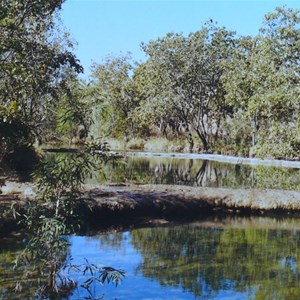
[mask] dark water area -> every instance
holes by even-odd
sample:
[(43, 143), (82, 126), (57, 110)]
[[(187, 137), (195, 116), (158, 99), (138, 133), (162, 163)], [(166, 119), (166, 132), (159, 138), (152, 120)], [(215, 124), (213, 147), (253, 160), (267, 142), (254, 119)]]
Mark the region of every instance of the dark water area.
[[(81, 264), (86, 258), (89, 262), (103, 266), (110, 266), (124, 270), (126, 276), (117, 287), (113, 284), (96, 285), (91, 288), (94, 299), (103, 295), (105, 299), (281, 299), (300, 299), (300, 223), (299, 219), (245, 218), (234, 217), (222, 219), (209, 219), (199, 222), (147, 228), (132, 229), (127, 231), (102, 233), (92, 236), (69, 236), (70, 244), (66, 258), (72, 257), (72, 263)], [(12, 271), (13, 261), (17, 253), (22, 250), (22, 241), (10, 241), (0, 240), (0, 299), (33, 299), (34, 293), (34, 281), (31, 289), (27, 289), (16, 296), (12, 289), (23, 274)], [(69, 275), (78, 282), (78, 287), (71, 290), (63, 299), (84, 299), (90, 295), (81, 286), (88, 277), (72, 271)]]

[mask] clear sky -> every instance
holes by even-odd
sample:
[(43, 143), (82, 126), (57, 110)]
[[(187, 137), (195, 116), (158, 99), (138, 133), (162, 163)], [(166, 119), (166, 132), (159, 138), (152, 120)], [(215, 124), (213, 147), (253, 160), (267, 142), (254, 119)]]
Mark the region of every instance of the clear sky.
[(238, 35), (256, 35), (266, 13), (271, 12), (278, 6), (285, 6), (300, 9), (300, 0), (175, 0), (68, 0), (63, 4), (62, 17), (64, 25), (71, 34), (72, 39), (78, 42), (75, 52), (85, 69), (85, 78), (90, 74), (90, 66), (93, 61), (99, 63), (108, 55), (113, 55), (117, 56), (131, 51), (133, 60), (142, 61), (146, 59), (140, 47), (140, 43), (149, 41), (163, 36), (169, 32), (176, 32), (186, 34), (196, 31), (201, 28), (205, 21), (212, 19), (228, 29), (236, 31)]

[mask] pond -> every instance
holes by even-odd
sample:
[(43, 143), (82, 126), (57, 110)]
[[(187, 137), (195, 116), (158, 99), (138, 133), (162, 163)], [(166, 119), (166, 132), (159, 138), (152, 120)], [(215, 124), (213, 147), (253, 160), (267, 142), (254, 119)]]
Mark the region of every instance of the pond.
[(300, 169), (296, 168), (286, 168), (278, 167), (241, 164), (224, 163), (199, 159), (177, 158), (169, 158), (153, 156), (151, 157), (138, 157), (130, 154), (119, 162), (109, 163), (101, 167), (94, 171), (91, 177), (87, 179), (87, 182), (96, 184), (99, 183), (118, 183), (157, 184), (182, 185), (208, 187), (252, 188), (265, 188), (291, 190), (300, 190)]
[[(98, 184), (128, 184), (132, 183), (137, 184), (156, 184), (179, 185), (206, 187), (252, 188), (264, 188), (290, 190), (300, 190), (300, 168), (293, 167), (293, 168), (273, 166), (257, 165), (248, 165), (243, 162), (237, 164), (225, 162), (197, 159), (158, 156), (154, 154), (153, 156), (137, 156), (132, 153), (128, 153), (124, 158), (104, 164), (98, 163), (95, 156), (95, 168), (92, 172), (89, 178), (85, 178), (87, 183)], [(29, 175), (21, 171), (16, 173), (0, 168), (0, 177), (5, 176), (14, 177), (21, 181), (29, 181)], [(74, 155), (73, 153), (59, 153), (46, 153), (46, 160), (50, 161), (56, 157), (63, 158), (67, 156)]]
[[(146, 228), (138, 228), (125, 231), (99, 234), (92, 236), (73, 236), (69, 237), (70, 246), (66, 258), (73, 257), (73, 264), (80, 264), (86, 259), (92, 263), (123, 269), (126, 273), (125, 277), (117, 287), (113, 284), (97, 285), (92, 288), (93, 297), (104, 296), (104, 299), (276, 299), (300, 299), (300, 219), (282, 219), (254, 217), (250, 218), (233, 217), (222, 219), (213, 217), (192, 223)], [(33, 288), (25, 291), (16, 297), (12, 290), (19, 275), (10, 270), (15, 254), (22, 249), (22, 242), (7, 243), (4, 239), (0, 244), (0, 299), (33, 299)], [(88, 278), (73, 272), (72, 277), (79, 282), (78, 288), (69, 291), (69, 295), (61, 299), (84, 299), (89, 296), (86, 290), (79, 286)]]
[[(77, 288), (65, 289), (63, 299), (98, 299), (103, 295), (105, 299), (300, 299), (300, 240), (299, 236), (300, 218), (279, 218), (243, 217), (233, 216), (224, 218), (216, 215), (199, 218), (197, 222), (121, 230), (94, 234), (88, 233), (84, 236), (69, 236), (64, 238), (68, 240), (69, 246), (63, 250), (60, 256), (62, 267), (70, 263), (74, 265), (83, 264), (86, 260), (90, 263), (125, 270), (126, 276), (117, 287), (112, 283), (102, 286), (93, 284), (89, 291), (81, 286), (90, 277), (74, 270), (69, 273), (62, 271), (61, 276), (68, 276), (78, 282)], [(249, 188), (264, 188), (300, 190), (300, 170), (295, 168), (284, 168), (223, 163), (197, 159), (168, 158), (164, 157), (138, 157), (130, 155), (119, 161), (102, 164), (97, 164), (95, 169), (86, 180), (87, 183), (107, 183), (111, 184), (130, 183), (144, 183), (214, 187)], [(23, 238), (1, 238), (0, 243), (0, 299), (32, 299), (40, 282), (45, 278), (36, 278), (34, 266), (25, 263), (18, 271), (13, 269), (15, 257), (24, 249), (27, 241)], [(14, 289), (19, 281), (26, 282), (17, 294)], [(48, 156), (49, 161), (55, 156), (73, 155), (55, 153)]]

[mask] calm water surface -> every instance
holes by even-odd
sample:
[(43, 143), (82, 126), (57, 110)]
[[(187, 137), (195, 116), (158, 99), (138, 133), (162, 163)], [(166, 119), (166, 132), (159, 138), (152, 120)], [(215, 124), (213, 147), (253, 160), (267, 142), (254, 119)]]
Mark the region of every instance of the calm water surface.
[(183, 185), (209, 187), (251, 188), (268, 188), (277, 189), (300, 190), (300, 169), (284, 168), (264, 166), (253, 166), (242, 164), (232, 164), (196, 159), (169, 158), (157, 157), (142, 157), (128, 156), (118, 163), (109, 163), (103, 167), (99, 167), (87, 181), (91, 183), (107, 182), (118, 183), (144, 183), (178, 185)]
[[(153, 228), (134, 229), (130, 231), (100, 234), (92, 237), (85, 237), (75, 236), (69, 237), (70, 245), (68, 257), (73, 257), (73, 263), (82, 264), (86, 258), (92, 263), (119, 268), (126, 271), (126, 276), (120, 285), (116, 287), (112, 284), (107, 284), (103, 286), (95, 286), (92, 290), (96, 297), (104, 295), (104, 299), (278, 299), (300, 299), (300, 221), (296, 219), (242, 218), (210, 219), (195, 223)], [(14, 293), (10, 290), (14, 285), (17, 274), (9, 269), (14, 258), (21, 246), (16, 243), (7, 244), (0, 242), (0, 299), (17, 299), (13, 297)], [(79, 288), (72, 291), (70, 296), (63, 299), (84, 299), (87, 294), (84, 289)], [(70, 275), (82, 284), (87, 278), (75, 273)], [(31, 299), (23, 296), (19, 299)]]
[[(72, 264), (82, 264), (86, 258), (91, 263), (122, 269), (126, 272), (126, 277), (118, 287), (112, 284), (101, 286), (94, 286), (92, 290), (94, 299), (104, 294), (104, 299), (255, 299), (293, 299), (300, 299), (300, 219), (240, 218), (209, 219), (196, 223), (150, 228), (135, 229), (124, 232), (105, 233), (89, 237), (69, 236), (70, 246), (67, 253), (62, 253), (62, 257), (72, 258)], [(92, 183), (138, 183), (177, 184), (195, 186), (245, 188), (267, 188), (300, 190), (300, 169), (294, 169), (227, 164), (199, 160), (155, 157), (151, 158), (133, 157), (129, 156), (122, 161), (99, 166), (86, 181)], [(34, 289), (23, 291), (21, 295), (15, 293), (13, 289), (17, 281), (29, 270), (30, 266), (19, 272), (12, 269), (14, 259), (24, 246), (24, 241), (0, 239), (0, 299), (33, 299)], [(79, 282), (78, 288), (71, 291), (66, 299), (85, 299), (89, 294), (79, 286), (88, 278), (77, 273), (71, 273), (70, 276)]]
[[(95, 184), (102, 183), (111, 183), (115, 184), (122, 183), (151, 184), (186, 185), (190, 186), (209, 187), (248, 188), (264, 188), (294, 190), (300, 190), (300, 169), (294, 168), (289, 168), (240, 164), (223, 163), (199, 159), (177, 158), (174, 157), (170, 158), (155, 156), (140, 157), (132, 155), (129, 152), (126, 157), (114, 162), (103, 163), (94, 162), (96, 167), (92, 172), (90, 177), (86, 179), (87, 182)], [(20, 172), (16, 174), (1, 170), (0, 165), (0, 175), (5, 176), (15, 177), (22, 181), (26, 181), (29, 179), (28, 174)], [(75, 155), (70, 153), (46, 153), (46, 160), (50, 160), (57, 156), (62, 159), (66, 156)]]

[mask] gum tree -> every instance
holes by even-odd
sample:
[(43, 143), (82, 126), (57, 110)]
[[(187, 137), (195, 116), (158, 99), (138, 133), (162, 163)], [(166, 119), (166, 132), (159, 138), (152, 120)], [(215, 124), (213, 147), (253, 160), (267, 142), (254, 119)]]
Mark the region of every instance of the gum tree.
[(238, 49), (227, 73), (226, 81), (227, 101), (235, 107), (236, 116), (241, 115), (251, 128), (252, 134), (252, 143), (258, 154), (264, 155), (267, 153), (278, 157), (283, 156), (298, 156), (299, 146), (299, 124), (297, 120), (299, 115), (299, 96), (300, 26), (299, 11), (283, 8), (277, 8), (274, 12), (266, 15), (258, 36), (253, 39), (249, 38), (240, 39)]
[(43, 130), (47, 124), (47, 117), (55, 108), (60, 95), (67, 90), (66, 82), (77, 73), (82, 71), (82, 67), (78, 63), (75, 56), (70, 51), (71, 45), (66, 37), (57, 30), (57, 13), (61, 8), (63, 0), (26, 0), (22, 1), (12, 0), (3, 0), (0, 4), (0, 123), (0, 140), (2, 148), (1, 153), (12, 151), (16, 145), (32, 143), (36, 139), (41, 140)]
[(130, 60), (130, 54), (118, 57), (107, 57), (101, 64), (94, 64), (92, 75), (93, 79), (92, 83), (94, 96), (97, 104), (96, 118), (97, 118), (96, 122), (100, 122), (100, 128), (104, 120), (106, 123), (106, 133), (120, 137), (128, 137), (130, 133), (134, 131), (134, 125), (132, 119), (132, 113), (139, 103), (139, 98), (137, 97), (132, 76), (134, 67)]
[(155, 85), (159, 84), (159, 91), (155, 93), (149, 101), (155, 101), (162, 104), (168, 112), (172, 111), (173, 119), (179, 120), (184, 130), (188, 133), (190, 144), (190, 149), (192, 150), (194, 141), (190, 137), (194, 131), (202, 143), (204, 151), (209, 151), (214, 140), (218, 137), (221, 121), (227, 113), (228, 108), (225, 103), (224, 98), (224, 92), (219, 80), (224, 73), (223, 62), (230, 58), (231, 51), (234, 46), (234, 34), (222, 28), (218, 28), (211, 21), (200, 30), (185, 37), (181, 34), (177, 34), (169, 33), (164, 37), (151, 42), (147, 45), (143, 45), (143, 49), (149, 57), (148, 62), (152, 68), (152, 77), (156, 78)]

